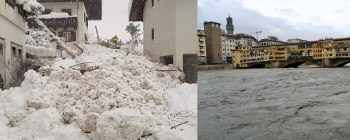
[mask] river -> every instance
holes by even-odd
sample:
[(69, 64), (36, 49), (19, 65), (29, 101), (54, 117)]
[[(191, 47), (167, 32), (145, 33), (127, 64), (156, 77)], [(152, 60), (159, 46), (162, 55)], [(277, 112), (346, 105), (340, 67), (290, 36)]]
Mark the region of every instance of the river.
[(350, 139), (350, 67), (345, 67), (341, 68), (299, 68), (277, 69), (247, 69), (220, 71), (210, 71), (198, 72), (198, 132), (199, 140), (271, 140), (275, 139), (292, 140), (298, 140), (312, 139), (316, 140), (345, 139)]

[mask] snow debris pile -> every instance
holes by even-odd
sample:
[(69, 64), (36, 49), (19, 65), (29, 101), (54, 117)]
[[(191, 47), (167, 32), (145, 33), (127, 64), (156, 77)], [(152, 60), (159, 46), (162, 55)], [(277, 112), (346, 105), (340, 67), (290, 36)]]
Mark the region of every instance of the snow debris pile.
[[(188, 102), (190, 108), (195, 109), (194, 116), (196, 116), (196, 96), (197, 85), (181, 84), (178, 78), (182, 73), (178, 71), (158, 71), (156, 70), (168, 67), (150, 62), (143, 56), (129, 54), (127, 57), (125, 50), (115, 50), (95, 45), (84, 45), (89, 50), (74, 59), (67, 59), (63, 60), (58, 57), (53, 64), (41, 68), (40, 73), (30, 70), (25, 73), (25, 79), (20, 87), (12, 88), (8, 90), (0, 91), (0, 139), (24, 139), (28, 140), (41, 139), (48, 139), (53, 140), (57, 139), (116, 140), (132, 140), (171, 139), (184, 140), (196, 137), (196, 119), (186, 120), (184, 116), (176, 117), (182, 109), (188, 109), (183, 104)], [(184, 121), (190, 122), (179, 127), (186, 130), (169, 129)]]
[(48, 48), (52, 47), (51, 46), (50, 42), (51, 38), (47, 33), (42, 30), (34, 29), (28, 29), (29, 34), (27, 35), (26, 36), (26, 43), (27, 45), (38, 46)]

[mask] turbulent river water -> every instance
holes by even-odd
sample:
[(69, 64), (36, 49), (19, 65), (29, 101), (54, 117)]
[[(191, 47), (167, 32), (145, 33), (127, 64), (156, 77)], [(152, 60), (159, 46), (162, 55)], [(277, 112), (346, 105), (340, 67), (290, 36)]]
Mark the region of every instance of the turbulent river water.
[(350, 67), (342, 68), (307, 68), (285, 69), (250, 69), (219, 71), (207, 71), (198, 73), (198, 134), (199, 140), (278, 140), (306, 140), (310, 139), (317, 140), (350, 139)]

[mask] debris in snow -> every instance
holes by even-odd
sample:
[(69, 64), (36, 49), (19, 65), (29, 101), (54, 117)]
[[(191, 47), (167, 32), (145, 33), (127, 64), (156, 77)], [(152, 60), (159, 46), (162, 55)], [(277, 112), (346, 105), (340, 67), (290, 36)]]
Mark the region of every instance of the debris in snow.
[(72, 58), (75, 58), (77, 54), (78, 53), (74, 50), (73, 50), (64, 43), (59, 37), (54, 35), (46, 26), (42, 21), (39, 20), (41, 19), (36, 18), (32, 19), (42, 28), (44, 32), (45, 32), (51, 37), (55, 40), (56, 40), (56, 43), (60, 46), (61, 46), (63, 50), (69, 54)]
[[(138, 139), (142, 140), (157, 139), (163, 140), (170, 139), (184, 140), (196, 138), (196, 122), (190, 117), (173, 117), (176, 113), (183, 110), (196, 109), (196, 85), (181, 84), (177, 77), (182, 73), (178, 71), (156, 71), (155, 67), (167, 67), (160, 64), (153, 63), (146, 59), (146, 57), (132, 54), (126, 57), (127, 50), (114, 50), (100, 46), (88, 45), (84, 45), (91, 53), (84, 53), (74, 59), (64, 59), (56, 58), (54, 63), (41, 68), (44, 75), (31, 70), (25, 73), (25, 79), (22, 83), (21, 87), (12, 88), (8, 90), (0, 91), (0, 138), (9, 139), (80, 139), (107, 140), (118, 139), (123, 140)], [(84, 75), (78, 70), (74, 70), (75, 67), (86, 68), (99, 67), (91, 71), (86, 71)], [(179, 126), (175, 129), (169, 129), (173, 126), (187, 121), (189, 122)], [(180, 130), (185, 128), (185, 132)]]

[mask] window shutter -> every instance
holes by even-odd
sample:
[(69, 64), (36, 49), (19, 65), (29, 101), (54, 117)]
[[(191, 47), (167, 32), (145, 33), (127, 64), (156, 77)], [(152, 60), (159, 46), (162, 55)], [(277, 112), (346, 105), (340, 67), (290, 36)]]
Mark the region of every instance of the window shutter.
[(76, 41), (76, 33), (77, 32), (73, 31), (71, 33), (71, 41)]
[(63, 37), (63, 32), (59, 32), (59, 37)]

